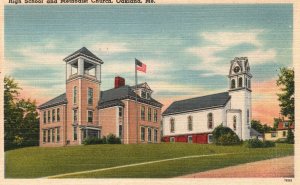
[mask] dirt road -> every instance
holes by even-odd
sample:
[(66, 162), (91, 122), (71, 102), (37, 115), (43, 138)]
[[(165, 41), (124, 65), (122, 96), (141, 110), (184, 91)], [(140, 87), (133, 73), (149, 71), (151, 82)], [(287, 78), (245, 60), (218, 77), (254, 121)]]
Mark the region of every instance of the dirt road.
[(217, 177), (223, 178), (227, 178), (225, 177), (231, 178), (235, 177), (239, 178), (248, 177), (294, 177), (294, 156), (287, 156), (289, 157), (285, 157), (267, 160), (254, 162), (223, 168), (221, 169), (211, 170), (203, 172), (181, 176), (178, 178), (219, 178)]

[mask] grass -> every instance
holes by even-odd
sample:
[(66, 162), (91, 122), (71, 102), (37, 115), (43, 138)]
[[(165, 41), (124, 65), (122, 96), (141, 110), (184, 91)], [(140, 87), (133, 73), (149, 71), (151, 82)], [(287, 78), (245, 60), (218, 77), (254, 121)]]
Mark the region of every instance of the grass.
[(43, 177), (67, 173), (105, 168), (136, 163), (166, 159), (181, 157), (186, 156), (225, 153), (235, 153), (230, 155), (220, 156), (211, 156), (207, 157), (183, 159), (129, 167), (105, 171), (65, 176), (64, 178), (123, 178), (152, 178), (173, 177), (186, 174), (203, 171), (255, 161), (291, 155), (294, 155), (294, 145), (284, 144), (276, 144), (277, 146), (273, 148), (250, 149), (242, 146), (221, 146), (193, 144), (178, 143), (174, 144), (123, 145), (96, 145), (68, 147), (48, 148), (32, 147), (9, 151), (5, 152), (5, 178), (34, 178)]

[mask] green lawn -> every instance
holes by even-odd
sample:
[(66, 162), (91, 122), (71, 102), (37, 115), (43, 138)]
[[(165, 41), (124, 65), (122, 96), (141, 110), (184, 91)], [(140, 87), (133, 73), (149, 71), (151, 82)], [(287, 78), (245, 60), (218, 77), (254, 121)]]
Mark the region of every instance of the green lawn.
[(150, 164), (122, 168), (97, 172), (74, 175), (64, 176), (64, 178), (82, 177), (97, 178), (148, 178), (173, 177), (181, 175), (229, 166), (249, 162), (290, 155), (294, 155), (294, 145), (280, 144), (273, 148), (257, 149), (249, 149), (242, 146), (228, 146), (224, 147), (220, 146), (195, 144), (176, 143), (174, 144), (159, 144), (137, 145), (97, 145), (69, 147), (47, 148), (33, 147), (14, 150), (5, 152), (5, 178), (36, 178), (81, 171), (105, 168), (136, 163), (166, 159), (196, 155), (227, 153), (234, 153), (228, 155), (181, 159)]

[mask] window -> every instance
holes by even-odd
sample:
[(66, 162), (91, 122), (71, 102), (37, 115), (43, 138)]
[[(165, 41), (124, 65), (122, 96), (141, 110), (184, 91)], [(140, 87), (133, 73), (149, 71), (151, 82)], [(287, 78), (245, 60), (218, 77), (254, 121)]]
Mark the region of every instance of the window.
[(289, 123), (288, 122), (284, 122), (284, 127), (287, 128), (289, 127)]
[(272, 132), (271, 135), (272, 138), (277, 137), (277, 133), (276, 132)]
[(73, 104), (76, 104), (77, 102), (77, 88), (78, 87), (74, 86), (73, 91)]
[(148, 142), (152, 142), (152, 129), (150, 128), (148, 128)]
[(60, 120), (60, 108), (57, 108), (57, 122), (61, 121)]
[(246, 77), (244, 81), (245, 81), (245, 87), (249, 87), (247, 85), (248, 79)]
[(73, 140), (77, 140), (77, 127), (73, 127)]
[(157, 143), (158, 139), (158, 130), (156, 129), (154, 129), (154, 143)]
[(208, 128), (211, 129), (213, 128), (213, 114), (211, 113), (210, 112), (207, 116), (208, 124)]
[(188, 143), (193, 143), (192, 136), (188, 136)]
[(46, 137), (46, 130), (43, 130), (43, 142), (45, 143), (47, 138)]
[(141, 138), (141, 141), (145, 141), (145, 128), (143, 127), (141, 127), (141, 136), (140, 134)]
[(52, 133), (52, 142), (55, 142), (55, 129), (51, 129)]
[(193, 122), (192, 124), (193, 121), (192, 116), (188, 116), (188, 131), (192, 131), (193, 129)]
[(50, 113), (51, 113), (49, 109), (48, 114), (48, 122), (49, 124), (51, 120)]
[(145, 106), (142, 106), (141, 109), (141, 120), (145, 120)]
[(50, 142), (50, 129), (46, 131), (49, 133), (47, 133), (48, 135), (47, 140), (48, 138), (47, 142)]
[(52, 112), (52, 122), (55, 122), (55, 115), (56, 117), (55, 109), (53, 109)]
[(249, 124), (250, 116), (249, 109), (247, 109), (247, 124)]
[(248, 87), (250, 90), (251, 86), (251, 82), (249, 78), (248, 83)]
[(176, 119), (172, 118), (170, 120), (170, 132), (174, 132), (175, 130), (175, 120)]
[(158, 121), (157, 117), (158, 119), (158, 112), (155, 108), (154, 110), (154, 122), (157, 122)]
[(73, 112), (73, 120), (75, 124), (77, 121), (77, 109), (74, 109)]
[(122, 118), (123, 116), (123, 107), (119, 107), (119, 117)]
[(60, 129), (58, 128), (56, 128), (56, 141), (59, 142), (60, 140)]
[(93, 89), (92, 88), (88, 88), (88, 105), (93, 105)]
[(236, 130), (236, 126), (237, 120), (236, 116), (233, 116), (233, 129)]
[(243, 80), (241, 76), (240, 78), (239, 76), (238, 87), (242, 87)]
[(232, 79), (231, 82), (231, 87), (232, 89), (235, 88), (235, 79)]
[(175, 143), (175, 138), (174, 137), (170, 137), (170, 143)]
[(283, 137), (287, 136), (286, 135), (286, 131), (283, 131)]
[(208, 134), (208, 143), (212, 143), (213, 141), (213, 135), (212, 134)]
[(152, 110), (149, 106), (148, 111), (148, 121), (151, 121), (152, 119)]
[(147, 92), (146, 95), (146, 99), (150, 99), (150, 93)]
[(121, 133), (123, 133), (123, 129), (122, 125), (119, 125), (119, 136), (121, 139), (123, 134)]
[(88, 122), (91, 123), (93, 122), (93, 111), (88, 111)]
[(142, 98), (146, 98), (146, 92), (145, 91), (141, 91), (141, 96)]
[(45, 110), (43, 113), (43, 123), (45, 124), (47, 120), (47, 115), (45, 114), (47, 114)]

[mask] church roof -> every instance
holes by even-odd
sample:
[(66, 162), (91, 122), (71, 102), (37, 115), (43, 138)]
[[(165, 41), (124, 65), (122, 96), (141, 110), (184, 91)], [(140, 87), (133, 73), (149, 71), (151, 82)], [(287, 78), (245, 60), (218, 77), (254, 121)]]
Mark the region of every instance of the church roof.
[(64, 93), (54, 98), (43, 104), (38, 107), (40, 109), (42, 109), (55, 106), (58, 105), (65, 104), (67, 103), (66, 94), (67, 93)]
[(198, 97), (182, 100), (173, 102), (163, 113), (163, 115), (167, 115), (176, 114), (180, 113), (206, 109), (210, 108), (219, 107), (225, 106), (228, 101), (229, 101), (230, 97), (228, 92), (223, 92), (221, 93), (220, 93), (209, 95)]
[(71, 60), (79, 56), (83, 56), (99, 62), (102, 63), (104, 62), (85, 47), (82, 47), (82, 48), (76, 51), (65, 58), (62, 60), (66, 61), (66, 62)]
[(262, 134), (255, 130), (256, 129), (251, 128), (250, 131), (250, 136), (264, 136)]
[[(100, 96), (100, 102), (98, 103), (98, 107), (100, 108), (104, 108), (113, 106), (117, 105), (124, 106), (120, 100), (126, 99), (130, 99), (135, 100), (136, 96), (136, 93), (134, 92), (134, 88), (127, 85), (117, 88), (110, 89), (105, 91), (101, 91)], [(148, 99), (141, 98), (138, 94), (137, 97), (138, 102), (140, 102), (148, 104), (159, 107), (162, 107), (162, 104), (152, 98)]]

